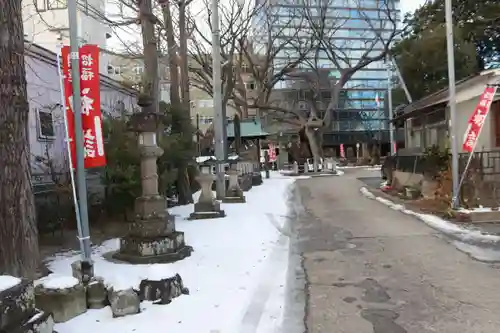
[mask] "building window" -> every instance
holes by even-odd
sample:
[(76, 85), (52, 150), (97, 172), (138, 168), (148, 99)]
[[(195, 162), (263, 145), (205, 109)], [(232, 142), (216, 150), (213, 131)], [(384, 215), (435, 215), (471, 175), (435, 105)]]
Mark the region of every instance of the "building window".
[(198, 103), (200, 108), (213, 108), (214, 104), (213, 105), (213, 100), (199, 100)]
[(200, 124), (212, 124), (213, 120), (213, 117), (209, 116), (200, 116), (199, 119)]
[(55, 137), (55, 133), (53, 119), (52, 110), (45, 108), (41, 109), (36, 109), (37, 115), (37, 127), (38, 135), (39, 139), (44, 140), (53, 140)]

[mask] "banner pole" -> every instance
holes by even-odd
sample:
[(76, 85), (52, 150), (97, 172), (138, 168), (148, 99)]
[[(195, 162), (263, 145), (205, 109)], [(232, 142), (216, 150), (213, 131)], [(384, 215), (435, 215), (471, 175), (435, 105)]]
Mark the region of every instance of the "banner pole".
[[(451, 203), (453, 207), (458, 208), (460, 191), (464, 180), (472, 159), (474, 153), (484, 126), (484, 124), (488, 118), (488, 117), (493, 101), (493, 99), (488, 108), (483, 121), (483, 125), (480, 128), (477, 136), (471, 151), (468, 158), (464, 171), (463, 171), (458, 184), (455, 197), (454, 195)], [(497, 89), (496, 85), (494, 90), (493, 97), (496, 93)], [(457, 155), (457, 162), (459, 162), (458, 153)]]
[(66, 144), (68, 160), (68, 163), (70, 174), (71, 185), (77, 225), (78, 237), (82, 254), (84, 253), (83, 234), (81, 226), (81, 219), (76, 190), (74, 174), (74, 169), (73, 165), (72, 158), (68, 125), (68, 121), (66, 111), (66, 102), (65, 98), (64, 85), (63, 83), (64, 77), (61, 70), (61, 53), (62, 45), (60, 45), (57, 54), (57, 66), (58, 70), (60, 91), (61, 103), (63, 107), (63, 113), (65, 136), (64, 140)]

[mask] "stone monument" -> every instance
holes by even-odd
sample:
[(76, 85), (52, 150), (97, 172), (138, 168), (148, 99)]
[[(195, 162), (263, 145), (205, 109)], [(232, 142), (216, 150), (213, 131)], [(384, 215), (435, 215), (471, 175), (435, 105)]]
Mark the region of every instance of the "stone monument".
[(201, 193), (199, 197), (198, 201), (194, 206), (194, 212), (190, 215), (189, 219), (193, 220), (196, 219), (205, 219), (218, 218), (225, 217), (225, 212), (220, 209), (220, 202), (216, 200), (212, 191), (212, 185), (215, 179), (215, 175), (213, 175), (212, 170), (212, 164), (208, 161), (199, 165), (200, 171), (196, 177), (196, 181), (200, 184), (201, 188)]
[(237, 162), (234, 160), (228, 172), (229, 178), (229, 184), (228, 188), (226, 192), (226, 197), (221, 202), (228, 203), (245, 203), (246, 201), (245, 197), (241, 188), (239, 184), (239, 172), (237, 168)]
[(130, 129), (138, 133), (139, 147), (141, 158), (141, 177), (142, 195), (135, 200), (135, 222), (130, 225), (129, 233), (120, 240), (120, 250), (112, 256), (116, 259), (139, 264), (172, 262), (183, 259), (191, 254), (192, 248), (185, 244), (184, 233), (175, 230), (175, 218), (168, 213), (166, 197), (160, 195), (158, 189), (157, 158), (163, 154), (163, 150), (157, 145), (156, 133), (163, 116), (154, 111), (151, 99), (140, 96), (138, 103), (143, 110), (139, 113), (132, 114), (130, 121)]

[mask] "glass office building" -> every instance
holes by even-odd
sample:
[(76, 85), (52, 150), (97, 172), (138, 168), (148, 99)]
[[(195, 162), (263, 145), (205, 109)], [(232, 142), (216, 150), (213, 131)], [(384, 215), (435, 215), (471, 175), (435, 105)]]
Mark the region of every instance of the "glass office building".
[[(311, 30), (311, 22), (323, 22), (326, 27), (324, 40), (330, 50), (336, 49), (335, 53), (347, 61), (340, 61), (342, 68), (355, 67), (363, 56), (377, 56), (383, 49), (383, 43), (380, 38), (386, 43), (395, 26), (398, 27), (401, 19), (399, 0), (267, 0), (253, 21), (253, 44), (256, 51), (264, 52), (269, 39), (268, 31), (271, 32), (275, 46), (281, 48), (274, 60), (274, 71), (278, 71), (298, 57), (296, 37), (288, 46), (282, 43), (297, 33), (304, 45), (314, 36)], [(389, 142), (388, 110), (384, 100), (387, 95), (389, 73), (385, 59), (371, 63), (359, 70), (346, 82), (340, 95), (338, 106), (332, 115), (333, 122), (324, 139), (325, 145), (334, 146), (340, 144), (354, 144), (358, 142), (369, 142), (380, 139), (384, 142)], [(332, 62), (331, 52), (315, 48), (308, 60), (316, 58), (314, 66), (330, 73), (327, 75), (333, 80), (339, 77), (339, 68)], [(293, 80), (285, 79), (275, 85), (275, 92), (292, 90)], [(312, 65), (305, 62), (300, 67), (299, 71), (311, 70)], [(324, 95), (328, 96), (329, 88), (325, 87)]]

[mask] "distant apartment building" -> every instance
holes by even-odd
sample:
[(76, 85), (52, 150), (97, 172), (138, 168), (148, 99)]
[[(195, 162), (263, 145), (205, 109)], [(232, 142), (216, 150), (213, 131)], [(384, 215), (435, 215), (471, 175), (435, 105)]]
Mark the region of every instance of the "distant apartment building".
[[(27, 41), (41, 46), (56, 53), (60, 44), (69, 45), (69, 23), (67, 5), (69, 0), (34, 0), (32, 1), (23, 1), (23, 15), (25, 39)], [(112, 31), (109, 21), (105, 14), (105, 0), (78, 0), (77, 3), (77, 32), (80, 44), (94, 44), (105, 49), (107, 40), (111, 37)], [(100, 73), (106, 73), (106, 61), (100, 60)]]
[[(296, 48), (289, 45), (283, 45), (283, 41), (290, 36), (297, 36), (305, 43), (313, 37), (309, 22), (304, 27), (304, 9), (310, 14), (312, 19), (326, 20), (329, 41), (348, 62), (352, 67), (367, 52), (370, 57), (383, 51), (382, 42), (376, 42), (372, 49), (371, 44), (377, 40), (378, 34), (384, 38), (388, 38), (392, 31), (401, 21), (400, 0), (331, 0), (326, 7), (310, 0), (273, 0), (264, 3), (262, 10), (254, 19), (252, 33), (256, 52), (267, 52), (268, 31), (270, 31), (276, 47), (280, 46), (280, 50), (274, 60), (273, 68), (277, 72), (287, 64), (297, 59), (298, 53)], [(385, 102), (388, 85), (388, 72), (384, 59), (372, 63), (357, 71), (345, 85), (341, 93), (338, 109), (333, 111), (331, 127), (325, 131), (323, 141), (325, 146), (354, 145), (358, 143), (380, 140), (387, 146), (389, 141), (388, 108)], [(316, 49), (311, 54), (311, 59), (319, 58), (317, 66), (323, 71), (329, 70), (328, 76), (334, 81), (339, 78), (339, 71), (327, 54), (325, 50)], [(276, 91), (293, 89), (295, 78), (279, 81), (275, 87)], [(311, 69), (311, 65), (303, 63), (299, 66), (298, 71), (306, 71)]]

